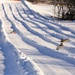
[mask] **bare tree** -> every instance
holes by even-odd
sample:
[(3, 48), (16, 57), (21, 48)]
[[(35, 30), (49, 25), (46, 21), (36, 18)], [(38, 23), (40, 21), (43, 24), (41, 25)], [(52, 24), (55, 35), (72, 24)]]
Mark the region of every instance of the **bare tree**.
[(75, 19), (75, 0), (54, 0), (54, 4), (56, 8), (57, 6), (58, 13), (57, 11), (58, 17), (58, 18), (65, 19), (71, 19), (69, 20)]
[(46, 2), (47, 4), (47, 1), (49, 2), (53, 2), (52, 3), (54, 6), (54, 18), (56, 14), (58, 18), (61, 19), (69, 19), (70, 20), (75, 19), (75, 0), (32, 0), (27, 0), (33, 2), (33, 3)]

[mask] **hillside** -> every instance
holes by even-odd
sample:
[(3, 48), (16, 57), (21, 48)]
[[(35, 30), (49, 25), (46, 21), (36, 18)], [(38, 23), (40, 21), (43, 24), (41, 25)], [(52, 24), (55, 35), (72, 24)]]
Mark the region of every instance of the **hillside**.
[[(26, 1), (22, 0), (23, 1), (6, 1), (0, 2), (0, 74), (3, 75), (74, 75), (75, 73), (75, 36), (75, 22), (73, 21), (65, 21), (55, 20), (55, 19), (50, 16), (54, 14), (52, 12), (53, 7), (51, 6), (49, 10), (49, 6), (45, 5), (37, 4), (39, 5), (32, 4)], [(61, 44), (61, 38), (65, 39), (69, 39), (67, 41), (63, 42), (63, 46), (57, 50), (56, 48)]]

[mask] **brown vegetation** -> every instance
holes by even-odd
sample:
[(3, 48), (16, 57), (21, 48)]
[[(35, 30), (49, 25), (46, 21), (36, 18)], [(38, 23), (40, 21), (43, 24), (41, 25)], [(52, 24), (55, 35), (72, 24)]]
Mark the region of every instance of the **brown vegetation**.
[(56, 10), (56, 6), (58, 10), (58, 18), (60, 19), (71, 20), (75, 20), (75, 0), (54, 0), (54, 5)]
[[(64, 20), (75, 20), (75, 0), (27, 0), (27, 1), (33, 2), (33, 3), (39, 3), (40, 1), (41, 3), (53, 4), (56, 7), (54, 8), (54, 15), (57, 14), (59, 15), (57, 17), (58, 19), (64, 19)], [(58, 10), (58, 12), (56, 12), (56, 9)], [(56, 13), (55, 12), (56, 12)], [(55, 17), (55, 16), (54, 16)]]

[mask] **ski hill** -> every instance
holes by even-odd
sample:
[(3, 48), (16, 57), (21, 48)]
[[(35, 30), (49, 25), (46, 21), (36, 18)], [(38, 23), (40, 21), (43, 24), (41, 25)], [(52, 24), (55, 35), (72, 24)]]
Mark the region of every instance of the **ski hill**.
[[(67, 21), (57, 20), (51, 17), (50, 15), (53, 15), (53, 6), (48, 5), (44, 4), (32, 4), (26, 1), (27, 0), (15, 1), (9, 1), (3, 0), (5, 1), (0, 1), (0, 75), (74, 75), (75, 73), (75, 21)], [(58, 46), (58, 50), (57, 48)]]

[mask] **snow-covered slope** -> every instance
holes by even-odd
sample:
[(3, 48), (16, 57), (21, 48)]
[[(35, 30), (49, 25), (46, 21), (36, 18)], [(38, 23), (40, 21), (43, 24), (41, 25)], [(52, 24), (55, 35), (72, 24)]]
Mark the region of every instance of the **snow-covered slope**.
[[(44, 5), (44, 9), (41, 10), (45, 12), (43, 13), (48, 15), (43, 15), (38, 8), (39, 5), (33, 5), (27, 2), (22, 0), (23, 1), (16, 1), (9, 2), (11, 1), (5, 2), (1, 2), (0, 5), (0, 74), (3, 75), (39, 75), (74, 75), (75, 73), (75, 38), (75, 25), (74, 27), (75, 23), (74, 22), (66, 21), (59, 21), (53, 20), (47, 12), (46, 9), (48, 10), (46, 5), (45, 7)], [(56, 50), (57, 46), (59, 46), (61, 38), (65, 38), (63, 39), (69, 38), (69, 41), (63, 43), (64, 46), (58, 50)], [(35, 9), (37, 8), (37, 12)], [(35, 8), (33, 7), (35, 6)]]

